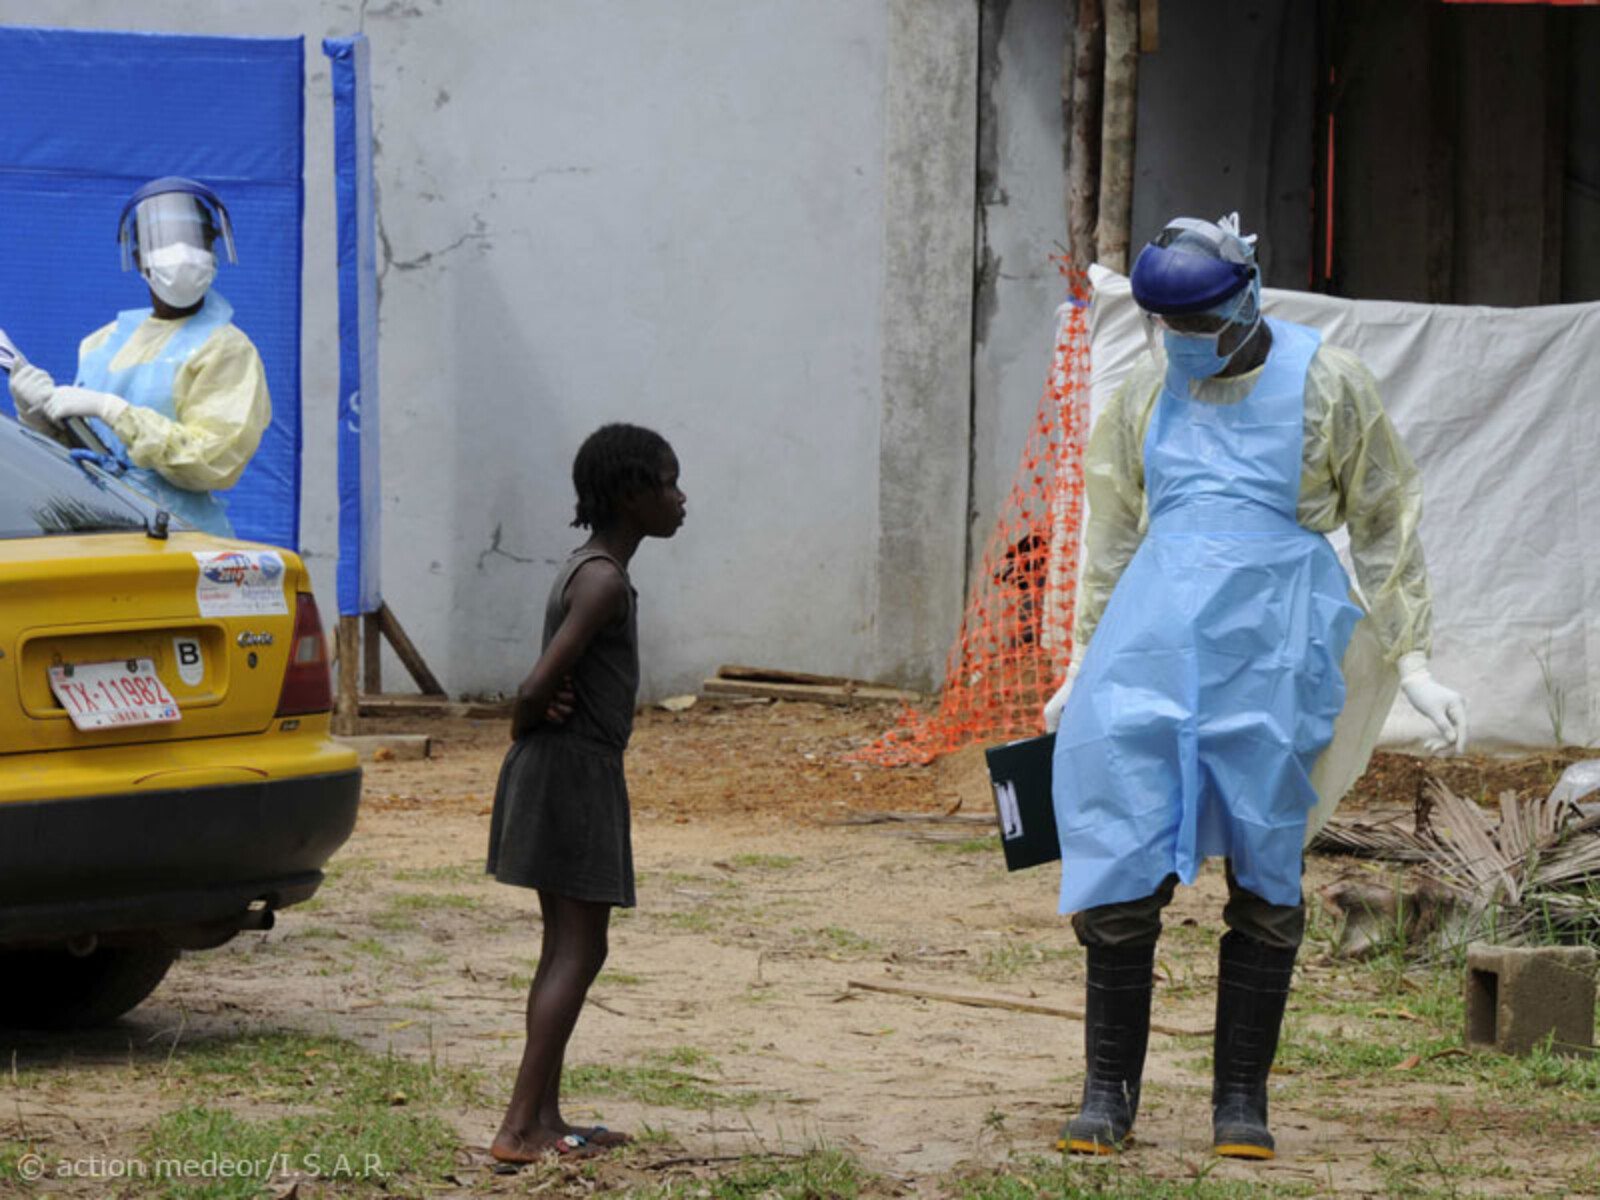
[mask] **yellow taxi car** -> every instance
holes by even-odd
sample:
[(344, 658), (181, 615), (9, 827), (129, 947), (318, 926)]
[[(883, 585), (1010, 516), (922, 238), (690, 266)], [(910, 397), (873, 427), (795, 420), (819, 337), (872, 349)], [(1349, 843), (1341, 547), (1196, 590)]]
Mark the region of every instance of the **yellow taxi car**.
[(277, 910), (309, 898), (323, 881), (322, 867), (353, 829), (361, 784), (356, 754), (330, 739), (331, 692), (326, 644), (308, 572), (293, 552), (188, 530), (98, 465), (0, 416), (0, 1027), (63, 1027), (106, 1022), (136, 1005), (155, 988), (180, 950), (218, 946), (242, 930), (270, 928)]

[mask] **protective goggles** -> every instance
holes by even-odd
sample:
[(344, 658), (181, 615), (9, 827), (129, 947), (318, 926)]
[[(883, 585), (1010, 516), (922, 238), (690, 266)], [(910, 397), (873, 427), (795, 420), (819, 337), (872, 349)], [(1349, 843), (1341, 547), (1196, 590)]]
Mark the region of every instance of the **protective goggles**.
[(1247, 285), (1237, 295), (1206, 311), (1190, 313), (1145, 313), (1146, 317), (1155, 327), (1179, 336), (1192, 337), (1218, 337), (1231, 326), (1240, 322), (1252, 302), (1254, 289)]

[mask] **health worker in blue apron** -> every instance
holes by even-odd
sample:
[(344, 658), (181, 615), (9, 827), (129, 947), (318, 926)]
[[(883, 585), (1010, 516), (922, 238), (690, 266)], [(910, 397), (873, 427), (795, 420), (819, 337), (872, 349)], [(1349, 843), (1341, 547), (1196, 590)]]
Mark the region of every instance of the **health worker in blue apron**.
[[(1236, 214), (1217, 223), (1179, 217), (1139, 254), (1131, 275), (1132, 294), (1161, 338), (1114, 395), (1093, 431), (1084, 466), (1090, 507), (1075, 634), (1077, 667), (1046, 709), (1046, 726), (1056, 731), (1053, 789), (1063, 862), (1060, 909), (1070, 913), (1087, 957), (1086, 1074), (1082, 1106), (1062, 1131), (1062, 1149), (1104, 1154), (1124, 1144), (1137, 1113), (1162, 908), (1208, 857), (1224, 858), (1229, 896), (1220, 948), (1213, 1092), (1214, 1149), (1229, 1157), (1270, 1159), (1266, 1085), (1304, 925), (1301, 874), (1308, 819), (1320, 806), (1316, 771), (1347, 708), (1347, 681), (1388, 680), (1389, 685), (1349, 696), (1350, 717), (1375, 739), (1395, 682), (1457, 752), (1467, 739), (1464, 701), (1430, 675), (1431, 599), (1417, 528), (1421, 511), (1420, 475), (1382, 409), (1372, 376), (1355, 356), (1326, 345), (1314, 329), (1262, 317), (1254, 238), (1240, 235)], [(1366, 611), (1324, 534), (1345, 524)], [(1370, 650), (1371, 670), (1351, 666)]]
[(124, 207), (118, 233), (125, 270), (136, 266), (148, 286), (152, 306), (125, 311), (81, 342), (76, 385), (58, 388), (41, 368), (24, 364), (12, 373), (10, 389), (22, 421), (57, 436), (65, 419), (81, 416), (127, 466), (123, 479), (199, 530), (232, 537), (225, 502), (212, 493), (233, 487), (245, 469), (272, 419), (263, 363), (250, 339), (232, 323), (233, 307), (210, 286), (216, 274), (218, 248), (236, 263), (231, 225), (223, 201), (205, 184), (179, 177), (163, 177), (139, 187)]

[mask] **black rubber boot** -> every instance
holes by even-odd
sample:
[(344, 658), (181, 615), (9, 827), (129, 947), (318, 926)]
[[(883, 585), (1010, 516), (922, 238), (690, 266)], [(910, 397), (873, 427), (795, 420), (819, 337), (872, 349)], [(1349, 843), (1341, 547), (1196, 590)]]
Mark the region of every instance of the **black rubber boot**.
[(1214, 1150), (1221, 1156), (1266, 1160), (1275, 1156), (1275, 1143), (1267, 1125), (1267, 1081), (1277, 1047), (1297, 950), (1273, 948), (1232, 930), (1222, 938), (1216, 1016), (1213, 1102)]
[(1080, 1111), (1063, 1127), (1057, 1148), (1077, 1153), (1109, 1154), (1124, 1146), (1136, 1116), (1149, 1030), (1155, 947), (1130, 948), (1087, 947), (1088, 971), (1085, 1023), (1085, 1083)]

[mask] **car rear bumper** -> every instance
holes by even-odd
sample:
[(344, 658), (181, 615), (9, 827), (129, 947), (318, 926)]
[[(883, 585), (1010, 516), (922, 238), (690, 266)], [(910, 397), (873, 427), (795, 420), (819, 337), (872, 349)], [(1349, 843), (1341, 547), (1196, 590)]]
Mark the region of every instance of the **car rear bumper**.
[(301, 901), (315, 892), (322, 879), (321, 868), (354, 829), (362, 778), (358, 768), (322, 774), (192, 787), (0, 804), (0, 944), (228, 921), (258, 901), (271, 910)]

